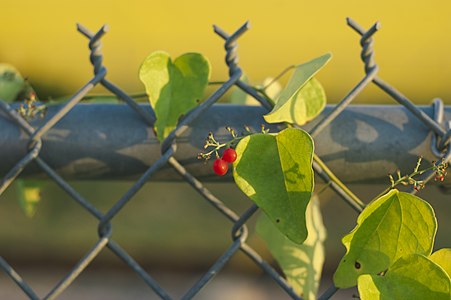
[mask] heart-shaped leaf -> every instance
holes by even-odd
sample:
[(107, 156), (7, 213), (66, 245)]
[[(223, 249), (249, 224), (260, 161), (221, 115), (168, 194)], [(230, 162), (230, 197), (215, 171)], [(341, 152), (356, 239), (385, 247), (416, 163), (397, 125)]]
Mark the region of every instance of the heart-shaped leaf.
[(431, 260), (435, 263), (437, 264), (444, 269), (447, 274), (451, 277), (451, 249), (449, 248), (443, 248), (433, 253), (429, 258)]
[(432, 207), (425, 201), (415, 196), (394, 189), (368, 205), (359, 216), (357, 220), (357, 226), (341, 240), (347, 250), (334, 275), (334, 282), (337, 287), (345, 288), (357, 285), (357, 277), (363, 274), (377, 274), (386, 270), (401, 256), (414, 253), (430, 256), (432, 249), (437, 228), (437, 221)]
[(197, 105), (202, 99), (210, 77), (210, 65), (207, 59), (203, 55), (196, 53), (187, 53), (180, 56), (172, 62), (169, 54), (159, 51), (151, 54), (146, 58), (140, 68), (139, 75), (140, 79), (145, 86), (150, 103), (154, 110), (156, 115), (156, 121), (154, 126), (156, 130), (158, 139), (162, 142), (176, 126), (179, 119)]
[(300, 244), (307, 238), (305, 211), (313, 189), (313, 172), (312, 168), (313, 142), (310, 136), (302, 129), (288, 128), (277, 134), (253, 134), (242, 139), (237, 146), (236, 150), (238, 157), (234, 164), (234, 179), (239, 188), (261, 208), (280, 231), (295, 243)]
[(419, 300), (429, 299), (440, 300), (451, 300), (451, 281), (448, 275), (440, 267), (423, 255), (417, 254), (411, 254), (402, 257), (391, 266), (384, 276), (372, 274), (361, 275), (358, 279), (358, 288), (361, 300), (367, 300), (400, 299)]
[(302, 245), (295, 244), (280, 232), (268, 218), (264, 213), (260, 215), (256, 226), (256, 230), (259, 235), (266, 243), (269, 250), (282, 269), (286, 277), (288, 283), (292, 286), (296, 293), (304, 299), (312, 300), (316, 299), (316, 295), (319, 285), (324, 259), (324, 247), (323, 243), (326, 236), (326, 230), (323, 223), (319, 206), (319, 199), (315, 197), (310, 201), (306, 211), (306, 220), (308, 236)]
[(286, 122), (294, 124), (302, 125), (309, 121), (318, 115), (325, 106), (326, 98), (324, 90), (317, 80), (312, 77), (331, 59), (331, 54), (329, 53), (304, 64), (297, 66), (287, 85), (280, 94), (272, 111), (263, 117), (269, 123), (275, 123)]

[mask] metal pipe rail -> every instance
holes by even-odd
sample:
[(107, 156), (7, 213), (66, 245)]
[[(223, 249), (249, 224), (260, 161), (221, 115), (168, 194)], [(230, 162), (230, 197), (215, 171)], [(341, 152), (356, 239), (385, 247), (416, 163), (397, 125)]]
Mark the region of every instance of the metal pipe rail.
[[(146, 125), (128, 106), (113, 104), (77, 104), (69, 114), (42, 136), (42, 149), (39, 155), (62, 176), (67, 179), (112, 180), (135, 180), (143, 173), (160, 157), (161, 149), (151, 127)], [(315, 151), (336, 175), (345, 183), (388, 183), (387, 173), (392, 173), (399, 169), (403, 172), (408, 172), (414, 167), (419, 155), (429, 162), (438, 160), (431, 148), (432, 135), (431, 130), (403, 106), (363, 105), (348, 106), (315, 140)], [(230, 126), (238, 132), (246, 126), (259, 133), (262, 123), (273, 132), (280, 130), (280, 126), (266, 124), (261, 116), (267, 111), (259, 106), (240, 106), (224, 104), (217, 104), (212, 107), (199, 119), (191, 124), (190, 128), (176, 141), (178, 149), (175, 158), (184, 165), (191, 174), (203, 180), (220, 180), (202, 160), (197, 160), (197, 155), (203, 148), (204, 141), (211, 130), (219, 140), (226, 140), (231, 137), (224, 127)], [(28, 135), (4, 114), (0, 112), (0, 177), (7, 173), (27, 152), (29, 140)], [(169, 166), (154, 175), (153, 180), (170, 180), (181, 181), (182, 177)], [(45, 177), (41, 168), (32, 162), (21, 174), (25, 177)], [(36, 128), (43, 124), (55, 114), (61, 107), (57, 105), (49, 106), (45, 119), (35, 119), (31, 124)], [(320, 116), (305, 127), (307, 131), (313, 128), (333, 109), (329, 105)], [(424, 106), (420, 109), (432, 119), (434, 112), (433, 106)], [(446, 107), (444, 119), (451, 120), (451, 107)], [(140, 105), (145, 110), (151, 110), (147, 105)]]

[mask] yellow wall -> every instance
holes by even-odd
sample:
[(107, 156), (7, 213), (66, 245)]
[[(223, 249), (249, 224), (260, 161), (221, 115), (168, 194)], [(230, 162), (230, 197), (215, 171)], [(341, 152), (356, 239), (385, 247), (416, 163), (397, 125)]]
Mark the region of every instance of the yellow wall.
[[(436, 1), (389, 0), (369, 1), (358, 0), (346, 1), (255, 1), (234, 0), (220, 1), (209, 0), (195, 1), (140, 1), (136, 0), (118, 1), (94, 1), (90, 0), (64, 1), (40, 0), (10, 1), (2, 0), (0, 7), (0, 61), (12, 63), (34, 82), (48, 86), (55, 94), (72, 92), (91, 76), (86, 39), (74, 30), (77, 21), (95, 30), (105, 22), (110, 25), (110, 31), (104, 38), (105, 63), (109, 70), (109, 78), (131, 92), (143, 90), (137, 77), (137, 71), (140, 63), (147, 54), (155, 50), (165, 50), (175, 56), (188, 51), (203, 52), (210, 60), (213, 67), (213, 80), (225, 80), (223, 41), (212, 32), (212, 24), (217, 24), (230, 32), (247, 20), (251, 21), (252, 29), (241, 38), (239, 52), (242, 66), (253, 82), (257, 83), (267, 76), (275, 75), (286, 66), (305, 61), (328, 51), (334, 52), (334, 59), (319, 77), (332, 101), (341, 98), (364, 73), (359, 57), (358, 35), (346, 26), (345, 17), (350, 16), (367, 28), (376, 20), (382, 21), (382, 30), (376, 34), (376, 59), (382, 69), (379, 74), (417, 102), (427, 102), (435, 96), (443, 97), (446, 102), (451, 103), (451, 1)], [(361, 101), (383, 101), (386, 97), (374, 87), (364, 93)]]

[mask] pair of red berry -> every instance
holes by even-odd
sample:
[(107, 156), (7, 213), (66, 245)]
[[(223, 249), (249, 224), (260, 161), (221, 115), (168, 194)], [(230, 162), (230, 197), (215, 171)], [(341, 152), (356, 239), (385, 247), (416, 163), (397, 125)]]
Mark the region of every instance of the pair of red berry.
[(213, 168), (214, 171), (217, 175), (222, 176), (226, 174), (228, 170), (228, 163), (233, 163), (237, 158), (237, 154), (235, 150), (231, 148), (227, 148), (223, 153), (222, 158), (218, 158), (214, 161)]

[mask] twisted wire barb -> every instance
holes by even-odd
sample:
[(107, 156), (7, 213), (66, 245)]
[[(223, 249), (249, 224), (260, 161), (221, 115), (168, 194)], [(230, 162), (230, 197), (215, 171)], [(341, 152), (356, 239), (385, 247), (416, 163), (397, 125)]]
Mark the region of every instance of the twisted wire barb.
[(352, 19), (348, 17), (346, 20), (348, 25), (357, 32), (361, 34), (360, 44), (362, 48), (360, 57), (364, 63), (365, 69), (365, 73), (369, 73), (374, 69), (378, 67), (374, 59), (374, 41), (372, 37), (382, 26), (378, 20), (371, 28), (366, 31), (362, 28)]
[(87, 28), (81, 24), (77, 24), (77, 30), (90, 40), (88, 45), (91, 52), (90, 55), (90, 61), (94, 68), (94, 75), (98, 74), (103, 69), (106, 74), (106, 69), (103, 65), (103, 61), (102, 48), (101, 38), (109, 31), (109, 26), (106, 24), (101, 27), (98, 32), (94, 34)]
[(107, 79), (106, 78), (107, 69), (103, 65), (103, 59), (101, 38), (109, 31), (109, 25), (103, 25), (95, 34), (87, 28), (81, 24), (77, 24), (77, 30), (89, 40), (88, 46), (90, 50), (90, 61), (94, 68), (94, 73), (95, 75), (103, 73), (100, 83), (104, 87), (130, 106), (141, 118), (149, 126), (153, 127), (156, 118), (153, 110), (150, 106), (150, 111), (147, 111), (140, 107), (129, 95)]
[[(393, 87), (387, 83), (383, 81), (380, 77), (376, 76), (373, 79), (373, 83), (380, 88), (389, 95), (395, 100), (405, 107), (435, 133), (440, 136), (444, 136), (446, 134), (445, 130), (425, 113), (421, 110), (416, 107), (408, 98)], [(365, 30), (356, 22), (348, 17), (348, 23), (352, 29), (354, 29), (357, 33), (363, 37), (365, 34)]]
[(213, 26), (214, 32), (220, 36), (226, 41), (224, 47), (226, 51), (226, 56), (225, 60), (226, 64), (229, 68), (229, 76), (231, 77), (237, 73), (242, 73), (242, 71), (238, 64), (239, 59), (237, 53), (238, 45), (236, 41), (239, 37), (245, 33), (249, 28), (250, 30), (250, 25), (248, 21), (247, 21), (237, 30), (231, 35), (227, 34), (226, 32), (216, 25)]
[[(340, 114), (356, 97), (376, 76), (379, 69), (378, 65), (374, 61), (374, 56), (372, 36), (376, 33), (380, 26), (377, 21), (370, 29), (366, 31), (360, 28), (362, 37), (360, 43), (364, 48), (361, 53), (361, 57), (365, 64), (366, 75), (334, 108), (328, 115), (310, 130), (310, 135), (314, 138)], [(356, 24), (351, 18), (347, 18), (348, 25), (355, 29)]]
[[(214, 25), (214, 32), (224, 39), (226, 42), (224, 47), (226, 51), (226, 57), (225, 62), (229, 69), (229, 74), (234, 74), (243, 73), (242, 69), (238, 65), (239, 58), (238, 60), (237, 50), (238, 46), (235, 40), (244, 33), (251, 27), (248, 21), (242, 25), (234, 34), (230, 35), (228, 34), (218, 26)], [(262, 104), (262, 106), (270, 110), (272, 109), (272, 105), (268, 101), (268, 100), (261, 96), (257, 90), (253, 87), (241, 80), (235, 82), (236, 86), (253, 97)]]

